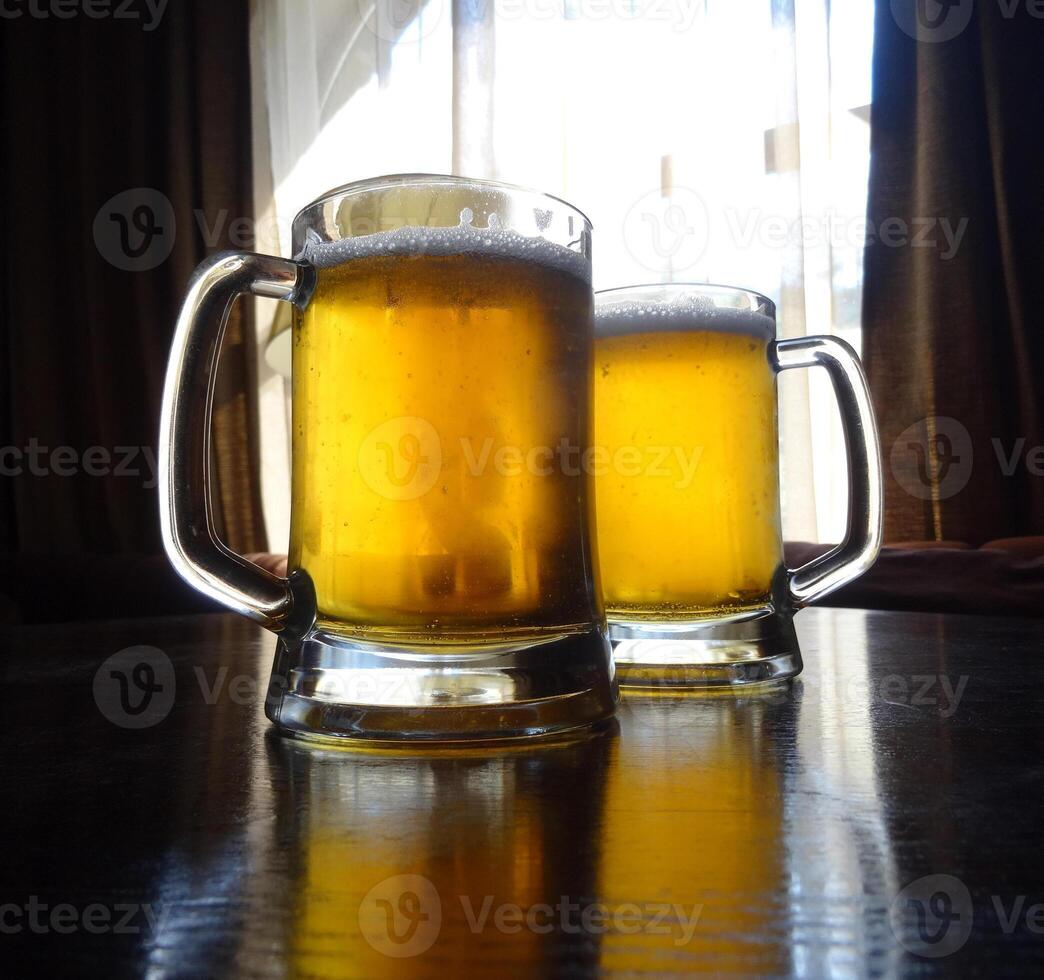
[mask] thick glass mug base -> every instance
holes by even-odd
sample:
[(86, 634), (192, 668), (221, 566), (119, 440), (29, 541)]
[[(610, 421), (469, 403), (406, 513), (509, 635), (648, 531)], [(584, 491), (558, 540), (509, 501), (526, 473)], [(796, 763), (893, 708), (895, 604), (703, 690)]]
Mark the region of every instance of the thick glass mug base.
[(266, 705), (266, 716), (287, 735), (328, 743), (444, 743), (549, 737), (579, 730), (612, 717), (618, 696), (609, 643), (603, 630), (597, 627), (579, 632), (562, 633), (546, 638), (489, 645), (429, 648), (376, 645), (317, 632), (296, 643), (279, 639)]
[(624, 687), (689, 689), (742, 687), (747, 685), (784, 680), (797, 676), (803, 667), (792, 615), (767, 607), (740, 615), (682, 623), (610, 622), (610, 633), (619, 683)]

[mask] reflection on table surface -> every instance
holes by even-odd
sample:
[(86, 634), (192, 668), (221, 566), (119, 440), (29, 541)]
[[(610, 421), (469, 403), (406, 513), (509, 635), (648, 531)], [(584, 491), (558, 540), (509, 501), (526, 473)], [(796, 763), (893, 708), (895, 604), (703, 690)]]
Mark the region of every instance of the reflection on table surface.
[[(788, 966), (778, 944), (758, 925), (766, 899), (785, 888), (780, 782), (762, 731), (768, 705), (756, 699), (716, 698), (694, 715), (691, 700), (645, 697), (628, 702), (620, 727), (558, 748), (359, 758), (270, 738), (270, 764), (277, 780), (290, 779), (293, 802), (284, 833), (299, 861), (293, 916), (284, 937), (296, 970), (308, 975), (339, 977), (346, 968), (366, 976), (426, 976), (436, 962), (474, 971), (495, 949), (499, 963), (521, 975), (543, 972), (556, 964), (584, 972), (639, 969), (699, 959), (718, 968), (781, 971)], [(712, 933), (699, 927), (704, 914), (712, 920)], [(672, 851), (670, 863), (656, 853), (666, 846)]]
[[(736, 695), (628, 694), (612, 727), (572, 741), (488, 749), (366, 752), (319, 748), (278, 737), (264, 719), (258, 697), (233, 696), (235, 677), (266, 681), (273, 643), (258, 631), (231, 618), (210, 617), (8, 633), (5, 668), (20, 690), (5, 717), (13, 752), (0, 759), (0, 776), (18, 795), (1, 817), (7, 849), (4, 900), (147, 905), (156, 919), (125, 935), (21, 933), (4, 946), (15, 976), (60, 964), (70, 973), (350, 977), (714, 974), (828, 976), (982, 970), (1012, 961), (1044, 965), (1044, 951), (1022, 922), (1005, 934), (993, 907), (1043, 902), (1044, 857), (1037, 841), (1044, 783), (1041, 752), (1044, 626), (1024, 622), (811, 610), (797, 619), (807, 670), (796, 683)], [(174, 707), (163, 722), (140, 732), (120, 729), (102, 717), (91, 697), (91, 675), (107, 655), (132, 643), (151, 643), (170, 656), (178, 683)], [(941, 958), (918, 935), (917, 905), (899, 901), (908, 885), (952, 875), (969, 896), (955, 895), (959, 946)]]

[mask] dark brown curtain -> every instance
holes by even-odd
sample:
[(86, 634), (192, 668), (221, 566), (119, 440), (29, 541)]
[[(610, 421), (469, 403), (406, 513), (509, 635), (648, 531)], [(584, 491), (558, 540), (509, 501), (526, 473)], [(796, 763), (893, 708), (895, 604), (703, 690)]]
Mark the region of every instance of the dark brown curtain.
[[(176, 316), (190, 272), (205, 255), (215, 249), (250, 246), (251, 189), (248, 0), (170, 0), (156, 25), (143, 2), (120, 7), (141, 15), (92, 19), (81, 12), (70, 18), (24, 16), (4, 21), (0, 33), (3, 115), (0, 131), (0, 261), (4, 278), (0, 327), (0, 445), (9, 449), (0, 460), (0, 552), (40, 555), (155, 555), (160, 551), (155, 474), (158, 417), (166, 358)], [(228, 545), (242, 552), (264, 550), (258, 483), (253, 334), (244, 303), (230, 322), (215, 401), (214, 458), (216, 520)]]
[(979, 545), (990, 540), (1044, 533), (1044, 452), (1034, 452), (1044, 441), (1044, 21), (1032, 15), (1033, 5), (985, 0), (944, 4), (914, 0), (902, 5), (879, 0), (876, 21), (869, 223), (864, 312), (864, 349), (886, 457), (886, 541), (953, 540)]

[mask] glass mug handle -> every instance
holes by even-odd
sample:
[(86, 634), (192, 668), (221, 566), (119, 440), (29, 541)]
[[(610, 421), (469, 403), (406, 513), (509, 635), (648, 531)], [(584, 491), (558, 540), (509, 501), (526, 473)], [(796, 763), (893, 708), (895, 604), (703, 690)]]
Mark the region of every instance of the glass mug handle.
[(776, 342), (773, 347), (777, 371), (819, 366), (827, 369), (839, 407), (847, 450), (849, 482), (849, 505), (847, 529), (844, 541), (829, 552), (788, 573), (788, 591), (792, 605), (799, 608), (825, 596), (863, 574), (875, 562), (881, 547), (883, 528), (883, 487), (879, 438), (868, 386), (859, 360), (852, 347), (838, 337), (810, 336)]
[(165, 381), (161, 413), (158, 479), (161, 530), (165, 551), (174, 568), (187, 583), (214, 600), (278, 633), (285, 625), (293, 604), (289, 580), (276, 576), (229, 550), (215, 535), (208, 492), (211, 413), (218, 356), (229, 313), (237, 296), (251, 294), (303, 305), (310, 295), (315, 273), (309, 266), (278, 257), (228, 250), (204, 260), (193, 273), (176, 325)]

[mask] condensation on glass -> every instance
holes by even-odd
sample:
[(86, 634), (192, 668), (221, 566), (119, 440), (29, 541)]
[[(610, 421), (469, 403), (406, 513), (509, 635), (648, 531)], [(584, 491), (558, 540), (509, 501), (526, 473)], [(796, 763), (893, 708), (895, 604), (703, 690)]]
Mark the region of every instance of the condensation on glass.
[[(560, 199), (503, 184), (429, 175), (404, 175), (348, 185), (323, 195), (295, 218), (293, 260), (239, 252), (217, 254), (196, 270), (178, 323), (165, 389), (161, 443), (161, 513), (165, 547), (174, 567), (195, 588), (280, 635), (266, 711), (277, 726), (304, 737), (443, 741), (548, 735), (582, 727), (610, 716), (617, 697), (602, 605), (595, 581), (592, 486), (588, 473), (546, 464), (548, 448), (564, 442), (586, 449), (592, 421), (593, 307), (589, 221)], [(272, 297), (294, 304), (292, 502), (288, 579), (279, 579), (226, 548), (214, 535), (208, 512), (208, 433), (216, 358), (229, 307), (242, 293)]]

